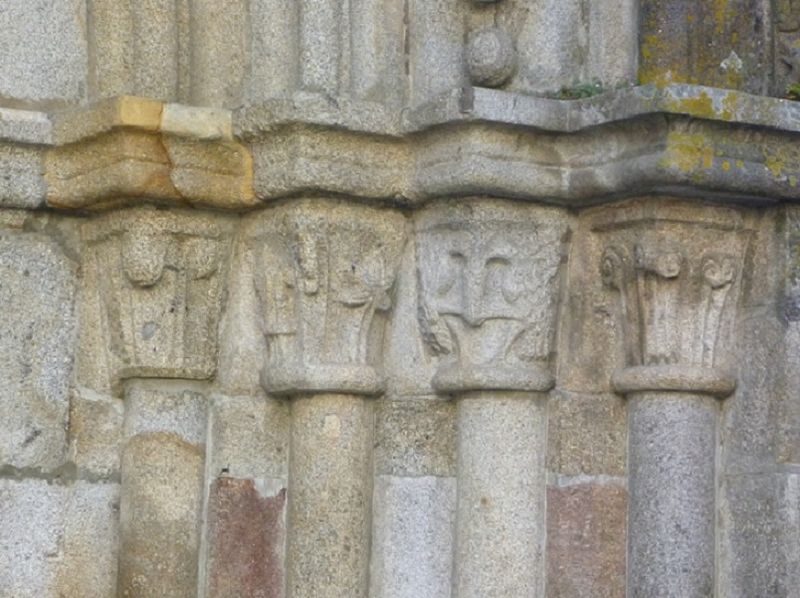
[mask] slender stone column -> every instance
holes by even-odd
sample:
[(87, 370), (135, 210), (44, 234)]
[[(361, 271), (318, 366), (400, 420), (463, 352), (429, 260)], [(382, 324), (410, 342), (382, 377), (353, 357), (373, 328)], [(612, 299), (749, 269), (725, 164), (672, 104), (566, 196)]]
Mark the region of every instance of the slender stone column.
[(371, 523), (373, 406), (370, 397), (381, 394), (383, 383), (379, 362), (385, 316), (391, 305), (391, 293), (405, 236), (405, 219), (397, 212), (352, 206), (323, 200), (306, 200), (258, 215), (247, 235), (258, 266), (255, 283), (261, 306), (263, 332), (267, 341), (266, 364), (262, 371), (262, 382), (266, 392), (292, 400), (288, 498), (287, 593), (288, 598), (315, 598), (366, 597), (368, 586), (369, 544)]
[(165, 391), (139, 381), (131, 384), (126, 395), (126, 408), (121, 466), (120, 557), (118, 580), (118, 594), (125, 597), (162, 596), (166, 598), (181, 598), (195, 593), (197, 588), (205, 454), (206, 403), (202, 394), (183, 390)]
[(548, 366), (552, 345), (563, 240), (568, 226), (559, 211), (490, 200), (477, 200), (473, 203), (447, 204), (423, 212), (417, 223), (421, 327), (432, 353), (441, 359), (432, 384), (437, 392), (453, 396), (458, 402), (458, 483), (454, 593), (459, 598), (497, 597), (518, 598), (542, 596), (544, 591), (546, 400), (554, 381)]
[(127, 597), (184, 597), (197, 593), (199, 551), (205, 453), (206, 400), (194, 381), (208, 379), (214, 375), (225, 246), (221, 222), (211, 217), (148, 209), (132, 209), (97, 218), (86, 225), (86, 268), (91, 269), (98, 285), (96, 291), (105, 308), (102, 319), (109, 344), (106, 360), (115, 391), (126, 400), (123, 450), (121, 464), (119, 595)]
[(601, 266), (604, 281), (620, 297), (619, 319), (626, 365), (613, 375), (613, 388), (629, 398), (629, 596), (706, 598), (715, 595), (715, 550), (717, 429), (719, 413), (718, 400), (733, 393), (736, 380), (728, 373), (731, 326), (734, 319), (743, 261), (749, 235), (738, 212), (729, 209), (692, 206), (679, 202), (663, 205), (634, 204), (603, 213), (596, 227), (607, 239)]

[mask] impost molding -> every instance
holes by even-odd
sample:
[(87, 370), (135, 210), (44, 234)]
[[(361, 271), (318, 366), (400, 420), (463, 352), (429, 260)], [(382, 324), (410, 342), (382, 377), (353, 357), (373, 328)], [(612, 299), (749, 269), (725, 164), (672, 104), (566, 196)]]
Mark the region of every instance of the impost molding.
[(413, 107), (395, 111), (381, 104), (345, 99), (338, 101), (310, 92), (298, 92), (293, 98), (267, 100), (231, 110), (195, 107), (126, 96), (50, 113), (0, 108), (0, 143), (30, 156), (22, 167), (18, 160), (0, 159), (0, 173), (31, 178), (32, 188), (25, 193), (8, 189), (0, 200), (5, 207), (46, 207), (69, 211), (139, 204), (143, 200), (169, 205), (187, 205), (237, 211), (250, 210), (267, 202), (314, 190), (403, 205), (414, 205), (436, 197), (485, 194), (580, 207), (640, 192), (679, 192), (683, 195), (716, 196), (722, 201), (768, 203), (800, 199), (800, 161), (796, 149), (800, 126), (800, 106), (796, 102), (695, 85), (677, 84), (660, 87), (650, 85), (616, 90), (585, 99), (564, 100), (527, 96), (508, 91), (470, 87), (454, 89)]

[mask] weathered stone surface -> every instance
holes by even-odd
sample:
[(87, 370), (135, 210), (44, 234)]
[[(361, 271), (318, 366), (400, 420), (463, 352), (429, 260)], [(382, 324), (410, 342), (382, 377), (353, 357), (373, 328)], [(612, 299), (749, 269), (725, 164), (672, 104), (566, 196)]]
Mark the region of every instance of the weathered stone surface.
[(719, 407), (714, 397), (684, 393), (645, 392), (629, 395), (629, 490), (630, 494), (628, 559), (629, 577), (629, 595), (638, 598), (653, 596), (685, 596), (712, 597), (715, 591), (715, 470), (717, 439), (716, 427)]
[(20, 468), (54, 469), (63, 463), (66, 455), (69, 406), (68, 389), (72, 368), (75, 331), (74, 305), (76, 268), (56, 243), (44, 235), (0, 228), (0, 304), (6, 309), (0, 336), (0, 423), (0, 464)]
[(209, 407), (209, 418), (206, 473), (207, 492), (205, 541), (203, 590), (210, 596), (282, 596), (284, 584), (284, 560), (286, 531), (285, 518), (290, 420), (288, 402), (262, 397), (213, 395)]
[(183, 2), (174, 0), (141, 0), (128, 3), (134, 30), (132, 47), (134, 63), (133, 78), (134, 94), (166, 101), (174, 101), (187, 96), (188, 62), (188, 27), (189, 16), (188, 5)]
[(420, 291), (417, 308), (422, 335), (438, 365), (432, 384), (438, 392), (449, 394), (473, 390), (549, 390), (554, 384), (548, 367), (555, 331), (563, 242), (567, 233), (567, 225), (563, 215), (546, 208), (520, 206), (494, 200), (476, 199), (471, 202), (445, 204), (428, 209), (416, 220), (417, 268)]
[(767, 597), (794, 596), (800, 582), (800, 545), (797, 540), (800, 529), (800, 477), (795, 473), (766, 473), (750, 475), (738, 475), (726, 477), (722, 485), (720, 516), (721, 548), (720, 594), (734, 598), (758, 595)]
[(547, 486), (547, 586), (546, 597), (551, 598), (623, 598), (626, 594), (626, 519), (627, 493), (624, 487), (616, 483), (603, 483), (586, 477), (586, 481)]
[(0, 279), (0, 577), (2, 596), (279, 596), (283, 598), (610, 596), (792, 596), (800, 581), (797, 468), (800, 463), (800, 223), (791, 203), (800, 200), (799, 102), (800, 0), (471, 0), (8, 0), (0, 11), (0, 203)]
[[(776, 223), (785, 223), (783, 242), (779, 244), (787, 265), (778, 280), (783, 289), (783, 304), (778, 313), (786, 319), (787, 327), (783, 351), (785, 362), (782, 382), (783, 388), (777, 426), (778, 430), (777, 456), (780, 463), (800, 464), (800, 404), (795, 398), (800, 387), (800, 209), (786, 206), (785, 213), (779, 215)], [(770, 269), (769, 262), (762, 266), (767, 273)], [(765, 237), (768, 238), (773, 229), (770, 227)], [(765, 289), (772, 290), (767, 285)]]
[(545, 508), (546, 394), (503, 391), (466, 393), (458, 399), (458, 493), (456, 522), (457, 526), (453, 583), (458, 596), (465, 598), (542, 594), (544, 588)]
[(190, 21), (193, 38), (191, 57), (191, 97), (194, 104), (205, 106), (232, 107), (239, 105), (242, 99), (248, 62), (248, 3), (243, 0), (227, 0), (223, 2), (216, 0), (192, 2)]
[(69, 420), (69, 459), (83, 474), (108, 479), (119, 477), (120, 457), (124, 409), (124, 404), (120, 399), (100, 394), (87, 388), (73, 389), (70, 399)]
[(4, 523), (0, 532), (0, 583), (4, 595), (22, 598), (44, 596), (56, 596), (98, 598), (115, 595), (117, 543), (116, 529), (118, 486), (114, 484), (89, 484), (81, 482), (66, 486), (42, 480), (5, 480), (0, 480), (0, 517)]
[(467, 68), (473, 84), (488, 87), (498, 87), (505, 83), (514, 73), (517, 67), (517, 58), (512, 39), (504, 29), (495, 27), (473, 31), (468, 38), (466, 53)]
[(379, 401), (376, 406), (375, 470), (377, 474), (404, 477), (431, 476), (450, 477), (455, 475), (456, 459), (456, 425), (455, 406), (452, 402), (431, 398), (398, 398)]
[(201, 510), (203, 499), (205, 420), (205, 398), (194, 392), (164, 392), (132, 387), (126, 396), (125, 437), (121, 466), (121, 478), (119, 594), (123, 596), (157, 595), (168, 597), (182, 597), (196, 592), (198, 580)]
[(65, 488), (39, 480), (26, 480), (22, 481), (2, 480), (0, 484), (0, 515), (4, 524), (0, 528), (0, 549), (3, 565), (0, 569), (0, 585), (9, 596), (19, 596), (23, 598), (52, 595), (51, 589), (57, 567), (54, 561), (59, 555), (63, 532), (62, 513)]
[(296, 42), (298, 11), (284, 0), (250, 0), (249, 5), (249, 15), (250, 41), (249, 52), (250, 60), (247, 84), (247, 99), (252, 102), (286, 94), (297, 88), (298, 74), (298, 50)]
[(588, 14), (587, 18), (589, 31), (586, 59), (586, 83), (598, 82), (603, 89), (634, 85), (637, 81), (639, 3), (628, 0), (606, 0), (602, 2), (587, 2)]
[(52, 122), (48, 115), (40, 111), (0, 108), (0, 139), (7, 141), (27, 143), (43, 143), (51, 140)]
[(371, 455), (374, 423), (373, 405), (366, 398), (355, 396), (323, 394), (313, 396), (293, 398), (291, 407), (292, 421), (291, 433), (287, 555), (287, 594), (293, 598), (337, 598), (344, 596), (363, 598), (367, 595), (369, 561), (370, 511), (373, 472)]
[(524, 0), (509, 0), (501, 5), (498, 16), (498, 22), (512, 32), (519, 57), (517, 74), (509, 89), (526, 93), (556, 92), (581, 81), (583, 68), (581, 56), (584, 52), (587, 39), (587, 25), (581, 0), (548, 0), (532, 6)]
[(105, 273), (97, 278), (97, 288), (92, 290), (100, 295), (105, 308), (101, 320), (109, 346), (108, 356), (113, 382), (132, 377), (153, 377), (203, 379), (210, 377), (216, 369), (217, 329), (222, 292), (221, 284), (225, 275), (227, 244), (222, 235), (226, 224), (206, 215), (175, 214), (149, 209), (135, 209), (130, 211), (102, 216), (85, 225), (84, 236), (89, 246), (84, 267)]
[(21, 147), (3, 143), (0, 147), (0, 198), (0, 207), (21, 208), (36, 208), (44, 204), (46, 189), (41, 155), (32, 148), (23, 146)]
[(406, 87), (403, 75), (406, 69), (407, 6), (393, 0), (355, 0), (350, 7), (350, 33), (351, 55), (349, 75), (351, 81), (349, 93), (352, 97), (372, 102), (378, 102), (391, 106), (401, 106), (406, 96)]
[(769, 88), (770, 57), (772, 32), (768, 25), (771, 9), (768, 5), (757, 0), (721, 0), (710, 4), (686, 3), (677, 0), (649, 0), (641, 5), (641, 53), (640, 82), (655, 83), (685, 82), (743, 90), (753, 93), (767, 93)]
[(85, 99), (87, 91), (86, 0), (9, 0), (0, 11), (0, 30), (4, 31), (0, 39), (0, 97), (25, 103), (74, 102)]
[(623, 399), (617, 396), (605, 394), (592, 395), (571, 393), (566, 391), (557, 391), (551, 395), (548, 412), (548, 471), (567, 476), (594, 475), (625, 476), (626, 472), (627, 434), (627, 414)]
[(209, 406), (208, 471), (214, 476), (226, 476), (237, 479), (285, 479), (287, 475), (289, 432), (291, 422), (289, 418), (289, 403), (260, 396), (256, 397), (213, 395)]
[(228, 396), (257, 396), (263, 392), (258, 368), (253, 368), (251, 364), (261, 362), (267, 350), (266, 340), (262, 332), (253, 323), (260, 309), (254, 281), (257, 265), (255, 252), (238, 236), (232, 251), (229, 277), (225, 284), (227, 291), (227, 308), (222, 315), (220, 326), (220, 345), (217, 381), (220, 391)]
[(397, 266), (405, 239), (405, 220), (399, 213), (388, 210), (357, 208), (352, 205), (321, 200), (309, 200), (265, 212), (245, 234), (255, 258), (254, 282), (260, 307), (258, 322), (267, 343), (267, 354), (261, 378), (266, 392), (278, 395), (323, 392), (372, 395), (380, 393), (384, 387), (380, 352), (387, 312), (391, 309)]
[(408, 18), (409, 26), (417, 33), (409, 38), (409, 66), (412, 83), (411, 88), (411, 104), (415, 105), (430, 99), (441, 93), (463, 85), (467, 80), (462, 48), (465, 31), (462, 12), (457, 0), (410, 0)]
[(48, 595), (70, 597), (103, 598), (116, 595), (117, 581), (117, 567), (119, 552), (119, 483), (93, 484), (79, 481), (66, 490), (68, 496), (61, 507), (64, 514), (64, 529), (62, 549), (63, 556), (59, 563), (57, 582)]
[(218, 477), (211, 486), (208, 501), (207, 530), (209, 550), (206, 564), (209, 578), (207, 595), (211, 598), (236, 598), (244, 596), (256, 598), (281, 598), (284, 594), (283, 546), (285, 533), (285, 488), (274, 494), (252, 480), (242, 480), (226, 477)]
[(373, 514), (372, 557), (370, 573), (370, 596), (374, 598), (449, 598), (451, 594), (452, 559), (455, 521), (456, 483), (454, 478), (433, 476), (405, 477), (390, 475), (378, 475), (375, 481)]

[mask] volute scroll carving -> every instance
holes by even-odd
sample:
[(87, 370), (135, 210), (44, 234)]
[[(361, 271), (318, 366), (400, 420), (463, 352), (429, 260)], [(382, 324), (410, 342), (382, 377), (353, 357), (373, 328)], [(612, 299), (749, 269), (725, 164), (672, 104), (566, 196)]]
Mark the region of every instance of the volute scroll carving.
[(507, 202), (481, 200), (471, 204), (437, 206), (422, 214), (416, 226), (419, 320), (422, 334), (431, 353), (440, 360), (432, 385), (441, 392), (476, 390), (547, 390), (554, 384), (549, 364), (552, 351), (562, 258), (567, 225), (561, 214), (548, 208), (515, 205)]
[(205, 379), (212, 377), (216, 368), (217, 346), (217, 327), (221, 305), (223, 270), (227, 257), (227, 224), (210, 216), (142, 208), (111, 213), (92, 220), (84, 226), (84, 237), (87, 242), (87, 267), (93, 270), (99, 298), (104, 307), (102, 319), (109, 345), (109, 356), (112, 384), (131, 377), (151, 377)]
[(406, 239), (405, 218), (397, 212), (320, 200), (307, 200), (265, 212), (252, 223), (247, 233), (247, 241), (255, 258), (256, 269), (254, 284), (260, 307), (260, 326), (266, 340), (267, 354), (261, 378), (265, 390), (277, 396), (319, 392), (343, 392), (368, 395), (381, 393), (384, 385), (380, 362), (384, 324), (392, 303), (393, 289), (401, 252)]
[[(614, 375), (614, 384), (620, 390), (654, 389), (669, 390), (691, 389), (723, 396), (731, 393), (736, 385), (730, 371), (732, 332), (744, 261), (750, 234), (741, 216), (732, 209), (671, 204), (656, 206), (635, 203), (622, 208), (606, 210), (593, 229), (602, 235), (604, 247), (599, 266), (604, 285), (618, 294), (618, 322), (624, 353), (625, 367)], [(693, 209), (697, 211), (696, 219), (690, 216)]]

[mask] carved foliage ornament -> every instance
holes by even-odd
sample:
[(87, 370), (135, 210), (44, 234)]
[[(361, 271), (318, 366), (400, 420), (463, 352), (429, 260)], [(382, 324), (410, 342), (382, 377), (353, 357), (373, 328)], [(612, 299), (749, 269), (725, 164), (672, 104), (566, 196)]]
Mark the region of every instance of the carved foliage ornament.
[(107, 215), (88, 223), (84, 230), (88, 245), (88, 267), (93, 269), (100, 299), (105, 308), (103, 318), (110, 345), (113, 381), (131, 377), (174, 377), (204, 379), (214, 375), (221, 293), (221, 269), (226, 248), (220, 225), (210, 217), (147, 209), (133, 209)]
[(697, 219), (692, 221), (690, 212), (668, 207), (636, 210), (636, 206), (619, 211), (618, 218), (611, 218), (595, 230), (602, 230), (604, 245), (600, 267), (604, 284), (619, 295), (619, 329), (624, 348), (625, 364), (627, 368), (661, 368), (662, 372), (703, 376), (714, 370), (720, 379), (729, 365), (731, 338), (749, 234), (736, 211), (725, 208), (696, 207)]
[(261, 379), (265, 388), (275, 394), (293, 394), (302, 392), (333, 391), (373, 394), (381, 391), (382, 381), (379, 371), (380, 350), (386, 313), (392, 305), (392, 292), (401, 252), (406, 238), (405, 219), (396, 212), (320, 201), (311, 201), (273, 210), (259, 216), (248, 235), (252, 253), (256, 256), (255, 290), (260, 303), (261, 327), (267, 343), (267, 356)]
[(419, 319), (423, 336), (433, 354), (442, 360), (434, 384), (439, 390), (495, 389), (528, 390), (546, 389), (553, 383), (547, 363), (552, 350), (563, 242), (567, 228), (561, 216), (548, 209), (493, 202), (484, 202), (470, 206), (447, 206), (431, 209), (419, 219), (417, 229), (417, 267), (419, 283)]

